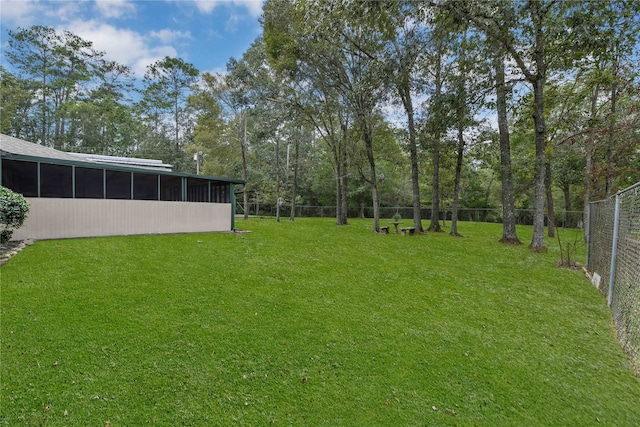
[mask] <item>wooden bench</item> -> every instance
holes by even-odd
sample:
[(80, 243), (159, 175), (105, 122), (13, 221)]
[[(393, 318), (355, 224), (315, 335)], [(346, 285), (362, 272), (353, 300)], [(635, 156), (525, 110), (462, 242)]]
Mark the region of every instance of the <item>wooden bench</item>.
[(415, 233), (415, 227), (403, 227), (405, 228), (400, 228), (401, 233), (403, 236), (408, 234), (409, 235), (414, 235)]
[(380, 234), (389, 234), (389, 228), (391, 227), (387, 226), (383, 226), (381, 227), (380, 228)]

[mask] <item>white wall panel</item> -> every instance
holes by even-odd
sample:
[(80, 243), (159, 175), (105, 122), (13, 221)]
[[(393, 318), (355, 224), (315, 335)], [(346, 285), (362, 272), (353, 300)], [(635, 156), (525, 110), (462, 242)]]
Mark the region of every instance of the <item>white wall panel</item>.
[(144, 234), (159, 234), (231, 231), (231, 204), (125, 200), (87, 199), (26, 198), (30, 206), (30, 211), (23, 226), (14, 232), (13, 239), (22, 240), (28, 238), (45, 239)]

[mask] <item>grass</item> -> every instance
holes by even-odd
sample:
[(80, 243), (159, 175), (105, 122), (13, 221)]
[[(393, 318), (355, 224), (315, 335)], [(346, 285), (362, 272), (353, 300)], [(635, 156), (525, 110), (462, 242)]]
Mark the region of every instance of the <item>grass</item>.
[[(299, 219), (294, 222), (253, 219), (236, 225), (253, 233), (150, 236), (40, 241), (24, 250), (1, 268), (1, 347), (0, 425), (67, 426), (216, 426), (239, 425), (349, 426), (596, 425), (635, 426), (640, 419), (640, 383), (616, 340), (606, 301), (579, 271), (557, 269), (559, 254), (554, 241), (548, 241), (549, 254), (533, 254), (526, 248), (499, 245), (500, 224), (460, 223), (461, 239), (439, 234), (406, 237), (371, 233), (372, 221), (352, 220), (348, 227), (336, 227), (331, 219)], [(531, 239), (531, 228), (518, 229), (524, 243)]]

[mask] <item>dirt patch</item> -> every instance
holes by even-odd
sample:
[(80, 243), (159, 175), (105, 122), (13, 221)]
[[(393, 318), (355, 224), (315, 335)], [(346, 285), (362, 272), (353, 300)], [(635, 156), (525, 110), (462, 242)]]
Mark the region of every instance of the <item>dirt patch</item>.
[(36, 242), (30, 239), (29, 239), (22, 241), (12, 241), (0, 244), (0, 266), (4, 265), (9, 259), (21, 251), (24, 247), (32, 245)]

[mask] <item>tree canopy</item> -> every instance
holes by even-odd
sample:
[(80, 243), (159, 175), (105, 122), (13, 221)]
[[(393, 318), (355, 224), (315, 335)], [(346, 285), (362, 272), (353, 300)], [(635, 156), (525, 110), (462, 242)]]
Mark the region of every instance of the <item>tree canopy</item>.
[(404, 215), (422, 232), (422, 219), (430, 219), (429, 231), (442, 231), (443, 221), (451, 220), (451, 235), (459, 235), (457, 219), (468, 219), (470, 208), (505, 225), (503, 241), (516, 243), (515, 222), (524, 220), (535, 225), (530, 248), (544, 251), (544, 226), (552, 232), (561, 213), (583, 209), (589, 201), (608, 196), (640, 179), (640, 93), (638, 35), (640, 28), (640, 1), (628, 0), (559, 2), (548, 0), (518, 1), (497, 0), (379, 1), (266, 0), (261, 20), (264, 31), (240, 58), (229, 58), (226, 73), (202, 73), (181, 58), (167, 57), (148, 66), (145, 75), (137, 78), (128, 66), (107, 60), (91, 43), (72, 33), (41, 26), (10, 30), (4, 55), (8, 67), (0, 69), (1, 132), (68, 151), (161, 158), (183, 172), (197, 170), (207, 174), (241, 177), (247, 181), (242, 203), (246, 215), (261, 208), (288, 209), (292, 220), (299, 206), (334, 205), (337, 225), (347, 224), (349, 215), (373, 216), (375, 232), (379, 230), (381, 217), (390, 216), (400, 207), (411, 207)]

